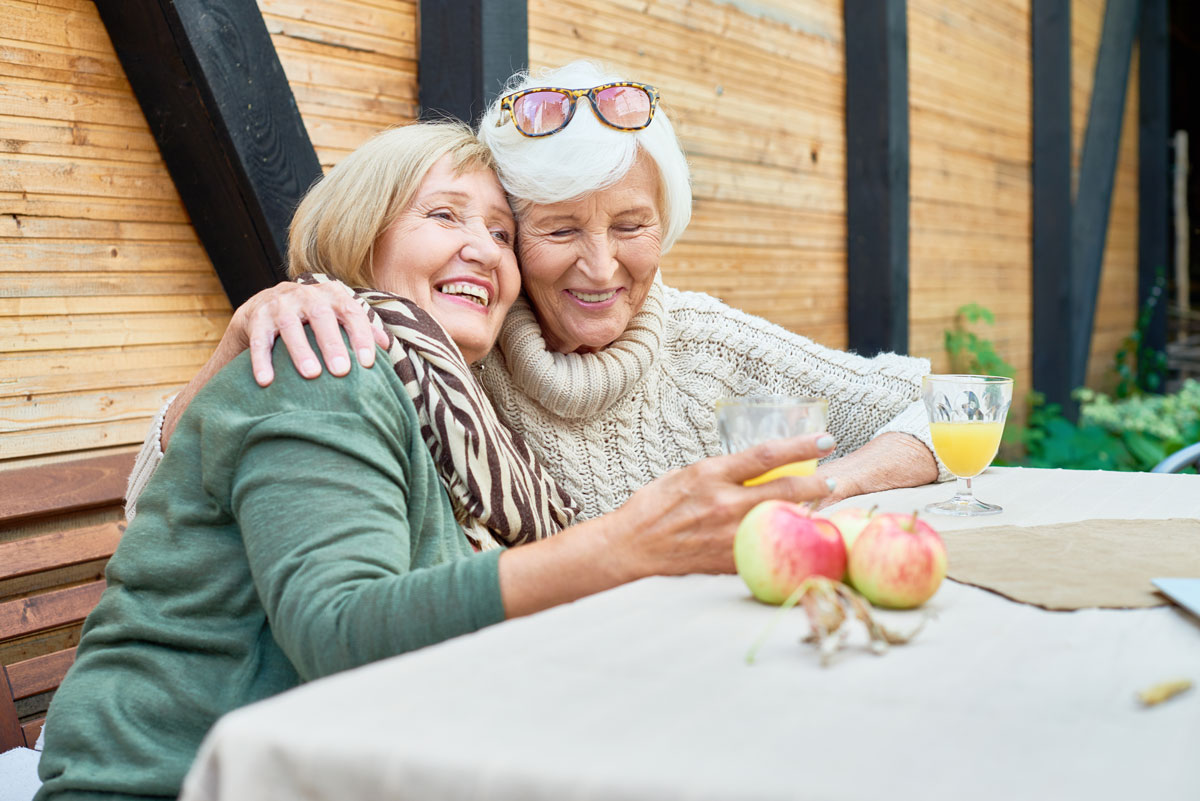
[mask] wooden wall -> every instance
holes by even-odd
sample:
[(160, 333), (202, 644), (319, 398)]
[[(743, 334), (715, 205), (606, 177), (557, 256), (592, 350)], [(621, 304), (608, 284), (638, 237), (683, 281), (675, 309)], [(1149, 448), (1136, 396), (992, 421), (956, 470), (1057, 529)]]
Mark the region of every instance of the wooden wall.
[[(142, 441), (151, 414), (208, 359), (232, 312), (170, 179), (91, 0), (0, 0), (0, 469), (131, 448)], [(261, 0), (261, 9), (320, 160), (326, 169), (380, 128), (411, 120), (416, 114), (416, 4), (389, 0)]]
[[(230, 308), (190, 225), (91, 0), (0, 0), (0, 469), (130, 448), (141, 440), (150, 415), (207, 357), (228, 320)], [(664, 276), (679, 287), (703, 290), (837, 348), (846, 345), (842, 6), (838, 0), (602, 0), (529, 0), (530, 58), (534, 67), (594, 56), (659, 85), (693, 166), (696, 200), (693, 226), (663, 263)], [(943, 369), (942, 336), (959, 304), (986, 304), (999, 318), (990, 335), (1029, 385), (1030, 88), (1029, 0), (908, 0), (911, 129), (910, 348)], [(258, 0), (321, 163), (327, 168), (380, 128), (411, 120), (417, 111), (417, 9), (414, 0)], [(1102, 386), (1114, 352), (1136, 318), (1136, 74), (1133, 70), (1089, 378)], [(1081, 144), (1104, 5), (1103, 0), (1073, 0), (1074, 129)]]
[(845, 150), (841, 3), (820, 0), (736, 3), (707, 0), (665, 0), (648, 4), (635, 0), (529, 0), (530, 65), (555, 66), (577, 58), (598, 57), (627, 74), (657, 85), (692, 165), (695, 200), (693, 223), (663, 263), (663, 275), (671, 285), (709, 292), (734, 305), (835, 346), (845, 345)]

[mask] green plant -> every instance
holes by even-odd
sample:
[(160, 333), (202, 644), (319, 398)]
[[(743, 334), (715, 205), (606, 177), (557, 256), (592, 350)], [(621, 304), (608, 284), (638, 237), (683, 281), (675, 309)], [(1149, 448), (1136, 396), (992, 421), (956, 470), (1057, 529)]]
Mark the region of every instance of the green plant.
[(978, 304), (972, 303), (958, 307), (953, 328), (944, 332), (944, 346), (950, 358), (952, 369), (959, 373), (1003, 376), (1013, 378), (1017, 370), (997, 353), (991, 340), (978, 335), (967, 326), (981, 322), (994, 326), (994, 316), (988, 309)]
[(1165, 385), (1167, 370), (1167, 358), (1165, 352), (1147, 345), (1148, 332), (1156, 310), (1165, 293), (1166, 280), (1164, 271), (1160, 269), (1157, 274), (1155, 285), (1139, 313), (1134, 330), (1122, 343), (1115, 355), (1115, 370), (1119, 379), (1113, 395), (1118, 399), (1130, 397), (1143, 392), (1159, 393)]

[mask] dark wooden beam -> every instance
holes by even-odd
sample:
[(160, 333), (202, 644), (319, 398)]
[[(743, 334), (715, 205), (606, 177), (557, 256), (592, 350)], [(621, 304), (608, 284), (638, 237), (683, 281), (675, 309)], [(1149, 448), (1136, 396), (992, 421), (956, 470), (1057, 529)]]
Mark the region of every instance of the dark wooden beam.
[(449, 115), (474, 124), (487, 106), (499, 93), (511, 75), (528, 67), (528, 20), (526, 0), (420, 0), (420, 27), (419, 97), (423, 118)]
[(1070, 410), (1072, 386), (1066, 335), (1071, 313), (1071, 230), (1072, 208), (1071, 50), (1070, 0), (1039, 0), (1032, 5), (1032, 304), (1032, 382), (1048, 401)]
[(1072, 226), (1071, 277), (1073, 292), (1069, 342), (1070, 354), (1070, 378), (1073, 386), (1082, 386), (1085, 381), (1118, 156), (1133, 42), (1138, 29), (1139, 0), (1107, 0), (1086, 131), (1083, 144)]
[[(1148, 306), (1152, 309), (1141, 345), (1143, 351), (1165, 352), (1167, 331), (1165, 280), (1169, 266), (1170, 250), (1170, 196), (1169, 69), (1168, 0), (1142, 0), (1139, 40), (1139, 211), (1138, 304), (1139, 316)], [(1141, 389), (1161, 392), (1164, 387), (1149, 384), (1154, 372), (1141, 365), (1138, 374)]]
[(97, 0), (96, 5), (174, 182), (232, 304), (239, 304), (253, 293), (282, 279), (286, 256), (287, 228), (296, 204), (322, 171), (255, 0)]
[(846, 0), (844, 6), (845, 78), (848, 291), (847, 306), (848, 346), (868, 356), (883, 351), (908, 351), (908, 294), (909, 154), (906, 6), (904, 0)]

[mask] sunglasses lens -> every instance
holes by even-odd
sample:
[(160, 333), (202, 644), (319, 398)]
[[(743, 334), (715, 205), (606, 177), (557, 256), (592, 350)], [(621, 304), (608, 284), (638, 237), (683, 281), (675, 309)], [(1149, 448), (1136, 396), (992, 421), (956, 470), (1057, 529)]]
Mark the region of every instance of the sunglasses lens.
[(617, 128), (634, 129), (644, 127), (649, 123), (651, 108), (651, 99), (645, 90), (636, 87), (619, 86), (603, 89), (595, 93), (596, 108), (609, 124)]
[(528, 135), (541, 135), (557, 130), (565, 124), (570, 108), (570, 98), (560, 92), (548, 91), (540, 91), (521, 96), (513, 104), (514, 120), (520, 131)]

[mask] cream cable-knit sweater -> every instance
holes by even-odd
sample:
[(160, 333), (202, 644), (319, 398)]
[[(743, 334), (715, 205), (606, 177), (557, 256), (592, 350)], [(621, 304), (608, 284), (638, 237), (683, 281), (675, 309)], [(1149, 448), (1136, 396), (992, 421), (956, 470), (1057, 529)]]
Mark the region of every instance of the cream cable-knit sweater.
[[(926, 413), (920, 398), (921, 377), (929, 371), (928, 361), (886, 353), (871, 359), (826, 348), (774, 324), (732, 308), (710, 296), (668, 288), (656, 280), (645, 303), (621, 338), (600, 353), (562, 354), (548, 351), (531, 306), (519, 298), (505, 321), (496, 349), (482, 362), (481, 380), (501, 419), (523, 435), (544, 464), (592, 518), (618, 508), (636, 490), (670, 470), (722, 452), (717, 432), (714, 405), (720, 397), (771, 394), (828, 397), (831, 432), (839, 442), (835, 457), (856, 449), (878, 434), (895, 431), (915, 435), (932, 450)], [(950, 476), (938, 462), (942, 479)]]
[[(831, 432), (839, 442), (834, 458), (859, 448), (874, 436), (892, 431), (913, 434), (932, 449), (926, 413), (919, 398), (921, 377), (929, 371), (928, 361), (887, 353), (870, 359), (824, 347), (773, 324), (730, 307), (708, 295), (671, 289), (655, 281), (643, 306), (621, 338), (600, 353), (562, 354), (548, 351), (531, 306), (521, 297), (510, 311), (497, 344), (478, 374), (501, 419), (524, 436), (548, 470), (584, 508), (584, 517), (596, 517), (622, 505), (633, 492), (668, 471), (722, 453), (716, 428), (714, 405), (718, 398), (759, 393), (828, 397)], [(127, 515), (134, 516), (136, 499), (161, 458), (161, 411), (138, 458), (127, 492)], [(940, 478), (950, 477), (939, 461)]]

